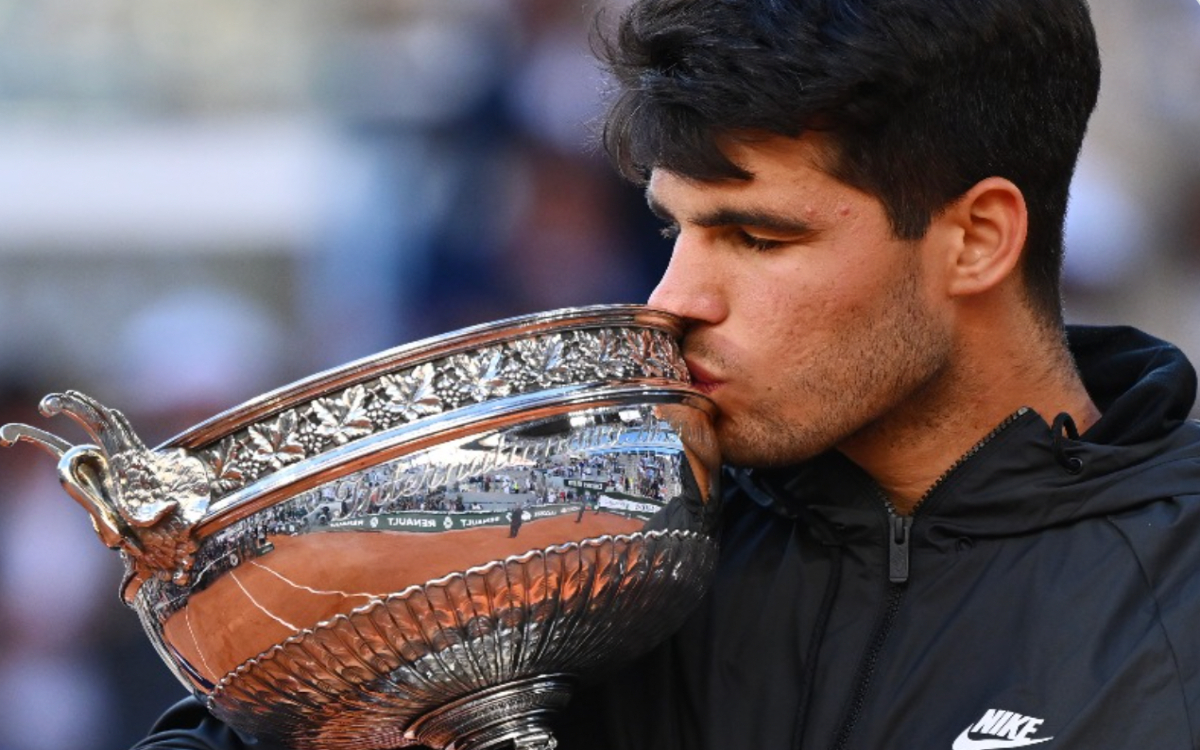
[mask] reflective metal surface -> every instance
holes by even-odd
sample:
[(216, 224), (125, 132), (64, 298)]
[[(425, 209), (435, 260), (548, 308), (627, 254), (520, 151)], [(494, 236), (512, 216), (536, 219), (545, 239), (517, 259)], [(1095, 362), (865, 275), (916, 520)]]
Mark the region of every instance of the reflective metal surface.
[(91, 515), (101, 541), (122, 553), (128, 573), (122, 591), (167, 665), (211, 710), (236, 728), (299, 748), (384, 748), (418, 744), (453, 748), (554, 747), (545, 719), (568, 700), (571, 686), (603, 663), (633, 657), (673, 631), (702, 593), (715, 560), (716, 468), (711, 402), (692, 389), (676, 343), (679, 322), (666, 314), (633, 305), (561, 310), (480, 326), (382, 353), (275, 391), (201, 424), (154, 450), (143, 445), (123, 415), (73, 391), (44, 398), (44, 414), (65, 414), (85, 426), (95, 443), (75, 446), (28, 425), (4, 425), (0, 442), (31, 441), (57, 457), (63, 486)]

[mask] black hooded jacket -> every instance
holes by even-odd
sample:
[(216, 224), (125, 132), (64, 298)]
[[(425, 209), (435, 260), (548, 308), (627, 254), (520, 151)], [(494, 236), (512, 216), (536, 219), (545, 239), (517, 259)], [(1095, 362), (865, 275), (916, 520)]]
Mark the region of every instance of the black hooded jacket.
[(663, 647), (600, 686), (584, 691), (561, 726), (562, 748), (730, 750), (738, 748), (982, 750), (1043, 745), (1047, 750), (1200, 748), (1200, 425), (1186, 421), (1197, 390), (1194, 370), (1177, 349), (1131, 329), (1072, 328), (1068, 338), (1087, 387), (1104, 416), (1081, 437), (1065, 417), (1046, 419), (1031, 410), (1018, 411), (940, 480), (908, 520), (892, 516), (876, 483), (838, 454), (827, 455), (798, 470), (739, 474), (724, 518), (721, 559), (713, 589), (680, 633)]
[[(1200, 748), (1200, 425), (1186, 420), (1196, 393), (1196, 373), (1178, 349), (1129, 328), (1071, 328), (1068, 337), (1088, 390), (1104, 416), (1081, 436), (1065, 415), (1046, 419), (1029, 409), (1018, 410), (942, 478), (907, 519), (893, 515), (878, 485), (840, 454), (830, 453), (795, 469), (733, 473), (721, 534), (721, 557), (712, 589), (677, 635), (631, 665), (582, 687), (556, 729), (562, 750), (725, 750), (844, 749), (990, 750), (1041, 745), (1047, 750)], [(175, 708), (139, 749), (241, 748), (242, 741), (192, 703)]]

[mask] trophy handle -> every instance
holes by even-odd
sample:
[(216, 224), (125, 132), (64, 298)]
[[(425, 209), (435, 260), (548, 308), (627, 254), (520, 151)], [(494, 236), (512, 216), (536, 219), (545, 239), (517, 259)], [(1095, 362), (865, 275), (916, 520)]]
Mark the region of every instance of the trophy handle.
[(136, 436), (124, 415), (76, 391), (46, 395), (39, 408), (45, 416), (66, 415), (82, 426), (96, 443), (74, 445), (46, 431), (23, 424), (7, 424), (0, 428), (0, 448), (27, 441), (41, 448), (57, 459), (59, 479), (72, 498), (88, 511), (97, 534), (105, 545), (127, 554), (128, 578), (122, 594), (130, 602), (142, 582), (150, 575), (184, 584), (190, 576), (196, 544), (193, 535), (195, 524), (202, 518), (210, 500), (210, 482), (204, 462), (182, 450), (153, 452)]
[(17, 423), (11, 423), (0, 426), (0, 447), (9, 447), (21, 441), (28, 442), (38, 446), (58, 460), (72, 447), (70, 443), (48, 432), (28, 425)]
[(9, 447), (19, 442), (26, 442), (40, 447), (58, 461), (60, 480), (68, 492), (91, 516), (94, 529), (107, 547), (115, 549), (123, 547), (128, 529), (122, 522), (114, 506), (104, 495), (100, 478), (106, 470), (105, 461), (93, 445), (75, 446), (53, 434), (25, 424), (12, 423), (0, 426), (0, 447)]

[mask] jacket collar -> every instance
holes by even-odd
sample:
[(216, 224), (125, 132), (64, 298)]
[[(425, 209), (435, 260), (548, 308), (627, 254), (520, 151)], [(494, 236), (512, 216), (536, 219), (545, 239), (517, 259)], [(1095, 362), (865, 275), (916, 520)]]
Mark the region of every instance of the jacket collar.
[[(1074, 436), (1053, 430), (1054, 421), (1027, 408), (1015, 416), (973, 455), (951, 471), (920, 506), (914, 518), (914, 544), (949, 548), (960, 539), (1007, 536), (1137, 507), (1153, 500), (1193, 490), (1200, 475), (1200, 427), (1187, 419), (1196, 395), (1196, 372), (1183, 353), (1172, 345), (1129, 327), (1068, 327), (1068, 341), (1087, 389), (1104, 416), (1082, 435)], [(840, 453), (830, 452), (801, 465), (782, 469), (734, 472), (735, 482), (745, 493), (784, 516), (808, 520), (818, 532), (844, 541), (875, 536), (887, 518), (886, 499), (872, 479)], [(1156, 473), (1154, 482), (1138, 481), (1145, 468), (1173, 463), (1181, 468)]]

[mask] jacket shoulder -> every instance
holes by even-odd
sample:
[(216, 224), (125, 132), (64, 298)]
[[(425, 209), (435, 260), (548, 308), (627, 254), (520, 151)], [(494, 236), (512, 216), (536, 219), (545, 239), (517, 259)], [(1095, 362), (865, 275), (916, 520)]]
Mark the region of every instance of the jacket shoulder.
[(244, 737), (211, 715), (196, 698), (187, 698), (174, 705), (163, 714), (152, 728), (148, 736), (134, 746), (133, 750), (279, 750), (264, 743), (260, 743), (251, 738)]
[(1110, 521), (1121, 535), (1131, 552), (1147, 588), (1147, 600), (1161, 629), (1179, 677), (1194, 731), (1200, 731), (1200, 640), (1196, 633), (1196, 623), (1200, 621), (1200, 477), (1192, 493), (1174, 495), (1112, 517)]

